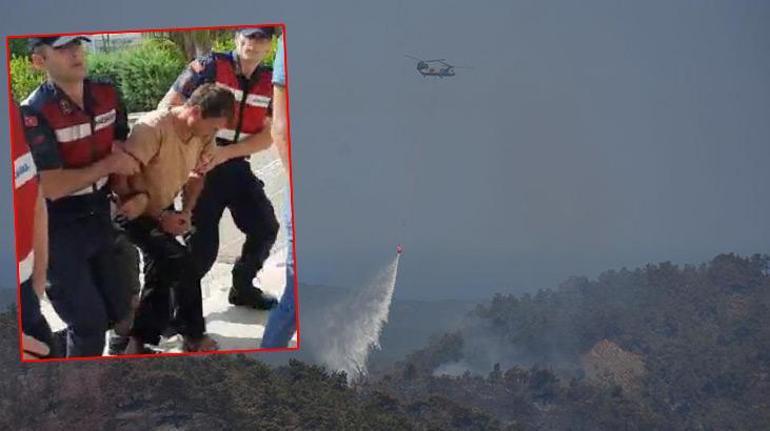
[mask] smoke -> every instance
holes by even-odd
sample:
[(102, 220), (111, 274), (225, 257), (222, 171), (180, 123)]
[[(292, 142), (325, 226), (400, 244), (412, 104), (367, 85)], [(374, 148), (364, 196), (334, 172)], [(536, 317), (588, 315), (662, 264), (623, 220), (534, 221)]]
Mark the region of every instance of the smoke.
[(387, 321), (396, 281), (399, 259), (398, 254), (395, 259), (377, 274), (363, 289), (332, 306), (320, 317), (320, 333), (316, 333), (313, 342), (315, 352), (320, 362), (331, 369), (347, 372), (349, 380), (366, 375), (366, 366), (368, 357), (372, 349), (380, 348), (379, 339), (383, 326)]
[(575, 355), (577, 338), (568, 326), (557, 326), (545, 329), (537, 337), (537, 341), (512, 341), (510, 333), (500, 328), (495, 328), (490, 320), (472, 316), (465, 320), (461, 330), (463, 345), (458, 361), (443, 363), (434, 369), (434, 375), (459, 375), (452, 372), (462, 366), (461, 374), (467, 371), (475, 375), (487, 375), (497, 364), (504, 370), (515, 366), (526, 368), (535, 366), (566, 370), (574, 370), (579, 364)]
[(514, 366), (528, 366), (534, 363), (522, 350), (508, 341), (505, 336), (489, 327), (487, 323), (476, 317), (470, 317), (465, 320), (461, 333), (463, 344), (458, 359), (442, 363), (433, 370), (433, 376), (461, 376), (467, 372), (473, 375), (485, 376), (498, 364), (504, 369), (510, 368)]

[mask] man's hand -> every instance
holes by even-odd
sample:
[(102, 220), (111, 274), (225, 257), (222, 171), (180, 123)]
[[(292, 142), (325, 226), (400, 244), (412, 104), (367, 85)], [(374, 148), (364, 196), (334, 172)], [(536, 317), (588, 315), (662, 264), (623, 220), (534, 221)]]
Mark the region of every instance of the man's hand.
[(129, 176), (138, 173), (140, 169), (140, 163), (118, 146), (115, 146), (112, 153), (104, 159), (109, 173)]
[(225, 162), (231, 158), (227, 147), (218, 147), (211, 153), (202, 153), (197, 165), (194, 170), (195, 173), (199, 175), (204, 175), (218, 165)]
[(191, 228), (191, 213), (187, 212), (180, 212), (164, 211), (161, 215), (159, 221), (161, 229), (170, 234), (176, 236), (182, 235), (188, 232)]
[(196, 166), (193, 171), (196, 175), (201, 176), (205, 175), (208, 171), (212, 169), (211, 164), (214, 158), (214, 155), (209, 153), (203, 153), (200, 157)]
[(23, 359), (38, 359), (42, 357), (48, 356), (50, 352), (50, 348), (44, 343), (28, 335), (23, 333), (22, 342), (22, 348), (23, 352), (22, 355)]
[(133, 220), (143, 214), (147, 206), (149, 199), (146, 193), (139, 193), (125, 200), (121, 201), (118, 212), (129, 220)]

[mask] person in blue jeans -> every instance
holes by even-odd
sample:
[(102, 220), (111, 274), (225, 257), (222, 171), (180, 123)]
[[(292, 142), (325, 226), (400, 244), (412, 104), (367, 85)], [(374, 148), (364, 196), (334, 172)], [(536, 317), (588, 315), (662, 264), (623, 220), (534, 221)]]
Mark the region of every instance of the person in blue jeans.
[[(286, 280), (283, 294), (277, 307), (271, 311), (263, 336), (261, 344), (261, 348), (270, 348), (287, 347), (297, 327), (295, 307), (294, 260), (293, 252), (292, 207), (290, 187), (286, 187), (285, 202), (282, 220), (283, 226), (286, 230), (287, 243), (286, 262)], [(280, 36), (273, 66), (273, 109), (272, 138), (278, 150), (285, 170), (288, 176), (290, 172), (289, 165), (288, 126), (286, 96), (286, 78), (284, 58), (284, 39)]]

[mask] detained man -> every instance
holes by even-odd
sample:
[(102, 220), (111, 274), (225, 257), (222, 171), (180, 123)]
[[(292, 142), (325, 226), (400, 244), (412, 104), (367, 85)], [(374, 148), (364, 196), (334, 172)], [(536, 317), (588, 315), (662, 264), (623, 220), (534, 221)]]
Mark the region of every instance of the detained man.
[[(170, 296), (173, 292), (176, 308), (175, 323), (184, 339), (184, 351), (207, 351), (216, 349), (217, 345), (206, 333), (203, 314), (200, 280), (189, 247), (176, 238), (190, 233), (193, 228), (191, 222), (192, 214), (202, 187), (204, 174), (213, 167), (217, 149), (214, 139), (218, 130), (225, 126), (234, 113), (235, 100), (229, 91), (213, 84), (199, 86), (183, 105), (149, 112), (134, 125), (123, 149), (140, 164), (140, 173), (135, 176), (114, 178), (114, 189), (119, 196), (119, 211), (128, 221), (124, 224), (129, 237), (141, 250), (144, 258), (145, 279), (126, 354), (146, 353), (145, 343), (157, 345), (170, 320)], [(174, 198), (182, 191), (182, 209), (174, 209)]]

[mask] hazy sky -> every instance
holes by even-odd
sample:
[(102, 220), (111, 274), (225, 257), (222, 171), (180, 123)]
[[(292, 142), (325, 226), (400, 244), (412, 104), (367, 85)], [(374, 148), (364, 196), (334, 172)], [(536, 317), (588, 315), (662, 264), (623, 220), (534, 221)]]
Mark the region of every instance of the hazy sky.
[[(770, 3), (756, 1), (552, 2), (354, 2), (218, 2), (188, 1), (180, 8), (153, 1), (109, 2), (86, 0), (67, 13), (40, 13), (63, 8), (56, 2), (15, 3), (0, 16), (1, 29), (8, 34), (272, 22), (286, 22), (291, 97), (298, 265), (301, 282), (353, 287), (380, 270), (399, 241), (405, 245), (396, 297), (488, 297), (493, 291), (517, 291), (553, 286), (571, 274), (594, 276), (605, 269), (670, 260), (678, 263), (701, 262), (721, 252), (768, 252), (770, 209), (767, 190), (770, 180)], [(458, 69), (454, 79), (423, 79), (406, 55), (447, 60), (474, 69)], [(10, 186), (1, 189), (2, 244), (11, 244)], [(0, 251), (4, 286), (14, 285), (11, 246)], [(0, 151), (0, 162), (9, 167), (8, 151)], [(7, 121), (0, 126), (7, 147)], [(7, 119), (7, 105), (1, 103), (0, 114)]]

